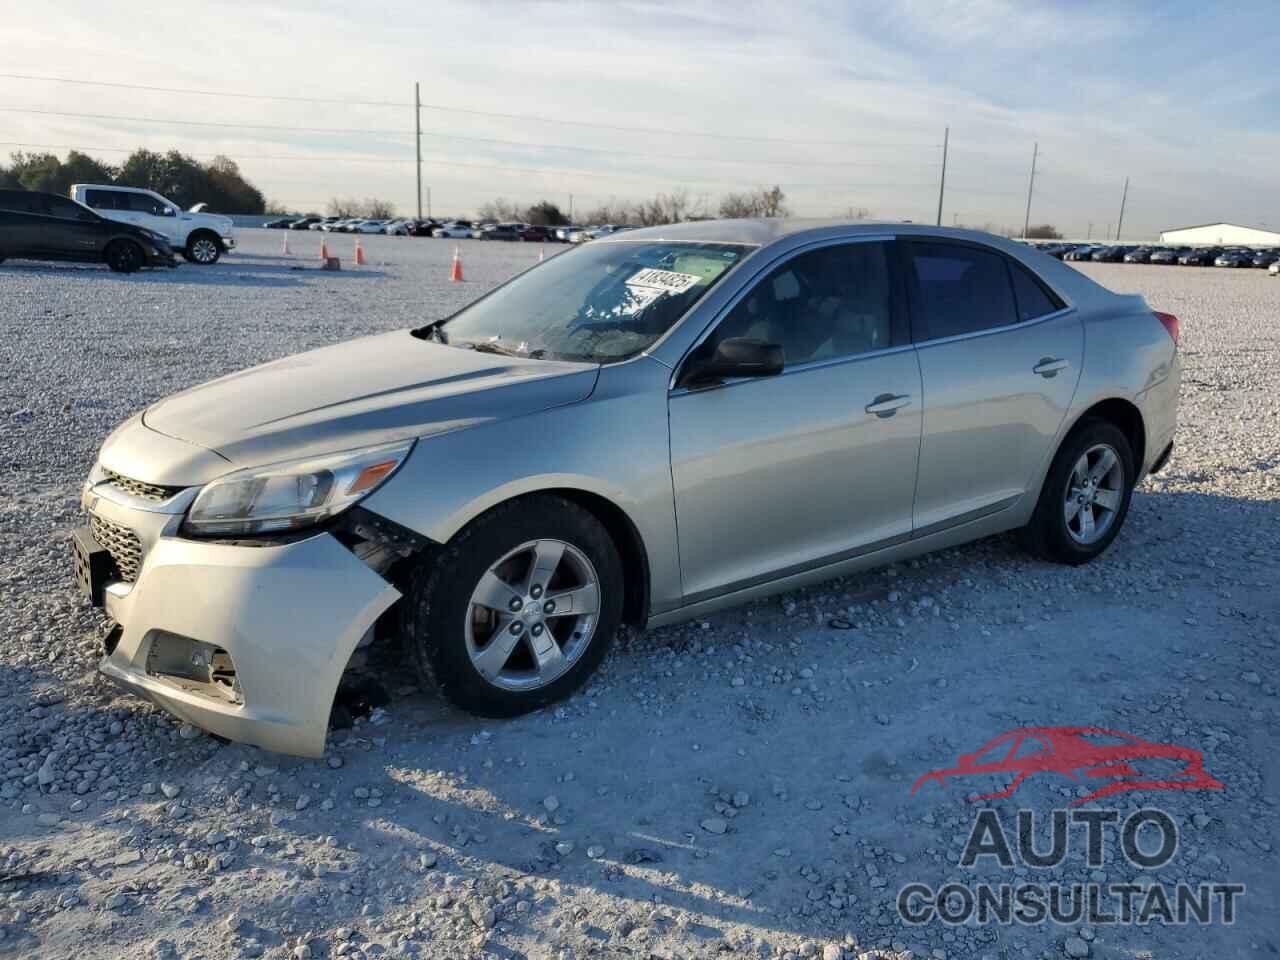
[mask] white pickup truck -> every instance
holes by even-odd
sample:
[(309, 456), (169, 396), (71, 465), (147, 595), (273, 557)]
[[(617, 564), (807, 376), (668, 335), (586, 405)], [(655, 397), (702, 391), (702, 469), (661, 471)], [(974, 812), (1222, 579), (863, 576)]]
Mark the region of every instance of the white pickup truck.
[(146, 189), (111, 185), (75, 184), (70, 189), (70, 197), (108, 218), (145, 227), (165, 236), (176, 250), (180, 250), (189, 262), (205, 265), (215, 263), (222, 254), (235, 246), (233, 223), (229, 217), (199, 212), (200, 203), (191, 211), (184, 211), (163, 196)]

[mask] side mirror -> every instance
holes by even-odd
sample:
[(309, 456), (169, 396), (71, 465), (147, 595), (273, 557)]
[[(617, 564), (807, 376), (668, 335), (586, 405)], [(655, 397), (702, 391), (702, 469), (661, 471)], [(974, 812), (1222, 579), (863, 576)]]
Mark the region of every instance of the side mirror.
[(692, 359), (680, 381), (680, 385), (690, 387), (706, 385), (734, 378), (774, 376), (782, 372), (784, 365), (784, 355), (781, 345), (750, 338), (729, 338), (718, 343), (710, 354)]
[(164, 207), (162, 211), (162, 216), (169, 217), (176, 217), (177, 213), (175, 209), (171, 207)]

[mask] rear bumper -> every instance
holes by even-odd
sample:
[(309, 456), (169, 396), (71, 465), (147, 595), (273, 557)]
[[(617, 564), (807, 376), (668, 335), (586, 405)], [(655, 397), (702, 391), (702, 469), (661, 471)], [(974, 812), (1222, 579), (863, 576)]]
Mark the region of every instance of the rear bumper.
[(401, 594), (327, 533), (280, 546), (244, 546), (186, 540), (176, 535), (182, 514), (142, 510), (99, 494), (100, 487), (85, 492), (85, 501), (95, 515), (134, 531), (143, 545), (143, 559), (134, 583), (108, 582), (103, 596), (106, 613), (119, 625), (118, 640), (98, 665), (105, 676), (188, 722), (220, 736), (277, 751), (315, 757), (323, 752), (333, 696), (353, 651), (380, 616)]

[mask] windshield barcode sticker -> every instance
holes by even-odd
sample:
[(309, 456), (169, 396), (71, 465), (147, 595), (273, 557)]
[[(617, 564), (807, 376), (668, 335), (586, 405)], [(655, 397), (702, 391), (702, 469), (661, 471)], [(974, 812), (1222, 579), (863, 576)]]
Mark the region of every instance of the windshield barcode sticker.
[(698, 284), (702, 279), (699, 275), (688, 274), (651, 268), (647, 268), (638, 272), (625, 281), (628, 286), (637, 287), (654, 288), (675, 294), (684, 293)]

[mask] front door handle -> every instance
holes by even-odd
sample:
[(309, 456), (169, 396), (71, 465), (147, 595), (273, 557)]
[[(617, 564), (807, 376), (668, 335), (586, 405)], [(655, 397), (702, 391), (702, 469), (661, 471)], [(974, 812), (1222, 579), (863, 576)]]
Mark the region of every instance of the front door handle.
[(1052, 378), (1056, 376), (1058, 372), (1068, 368), (1070, 364), (1067, 360), (1057, 358), (1045, 357), (1033, 368), (1033, 372), (1046, 378)]
[(864, 408), (866, 413), (875, 415), (881, 418), (886, 418), (894, 415), (897, 410), (912, 403), (910, 395), (896, 395), (887, 393), (879, 395), (869, 404)]

